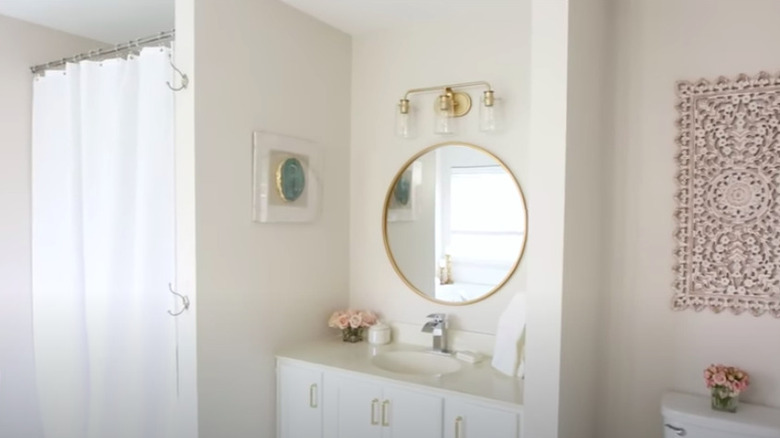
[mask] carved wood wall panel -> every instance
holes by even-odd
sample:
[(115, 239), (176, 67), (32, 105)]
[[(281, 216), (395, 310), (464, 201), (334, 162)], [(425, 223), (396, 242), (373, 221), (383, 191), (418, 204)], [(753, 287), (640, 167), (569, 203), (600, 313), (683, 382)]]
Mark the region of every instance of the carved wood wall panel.
[(692, 308), (698, 311), (708, 308), (716, 312), (728, 309), (737, 314), (747, 311), (756, 316), (767, 313), (780, 318), (780, 137), (780, 76), (762, 73), (754, 77), (742, 75), (733, 80), (721, 77), (717, 81), (681, 82), (677, 85), (679, 119), (678, 124), (678, 185), (676, 219), (678, 223), (673, 308), (678, 309)]

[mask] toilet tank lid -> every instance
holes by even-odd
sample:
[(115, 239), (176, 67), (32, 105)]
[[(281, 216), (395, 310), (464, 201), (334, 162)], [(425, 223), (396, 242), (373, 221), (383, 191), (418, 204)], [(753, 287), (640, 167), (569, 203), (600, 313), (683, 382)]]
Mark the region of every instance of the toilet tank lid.
[(740, 403), (737, 414), (718, 412), (711, 409), (709, 397), (670, 392), (664, 395), (662, 402), (662, 414), (666, 423), (677, 423), (694, 425), (721, 431), (747, 435), (757, 437), (780, 438), (780, 410), (744, 403)]

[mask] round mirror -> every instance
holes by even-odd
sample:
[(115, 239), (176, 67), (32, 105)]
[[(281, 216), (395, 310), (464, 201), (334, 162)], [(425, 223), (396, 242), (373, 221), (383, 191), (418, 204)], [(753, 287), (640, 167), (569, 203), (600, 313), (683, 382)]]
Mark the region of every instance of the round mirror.
[(395, 271), (411, 289), (426, 298), (439, 303), (457, 305), (474, 303), (488, 297), (502, 287), (515, 271), (523, 254), (527, 233), (527, 212), (523, 193), (516, 179), (503, 162), (486, 150), (477, 146), (463, 143), (444, 143), (424, 149), (404, 164), (389, 187), (384, 206), (383, 232), (386, 251)]

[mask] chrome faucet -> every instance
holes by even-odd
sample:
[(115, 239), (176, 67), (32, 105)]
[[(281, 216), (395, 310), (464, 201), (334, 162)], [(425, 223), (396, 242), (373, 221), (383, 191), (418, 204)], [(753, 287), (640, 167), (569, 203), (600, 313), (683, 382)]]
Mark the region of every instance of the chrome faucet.
[(446, 314), (440, 313), (436, 313), (426, 316), (431, 319), (424, 326), (421, 331), (427, 333), (433, 333), (433, 351), (439, 353), (450, 353), (447, 349), (446, 322)]

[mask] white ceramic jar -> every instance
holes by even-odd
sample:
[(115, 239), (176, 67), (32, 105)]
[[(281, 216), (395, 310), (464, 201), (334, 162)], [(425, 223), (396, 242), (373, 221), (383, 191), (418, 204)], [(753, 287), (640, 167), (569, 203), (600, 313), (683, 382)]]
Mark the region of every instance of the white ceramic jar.
[(368, 331), (368, 342), (373, 345), (382, 345), (390, 343), (391, 339), (391, 329), (389, 325), (379, 322), (378, 323), (370, 327)]

